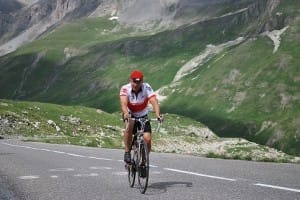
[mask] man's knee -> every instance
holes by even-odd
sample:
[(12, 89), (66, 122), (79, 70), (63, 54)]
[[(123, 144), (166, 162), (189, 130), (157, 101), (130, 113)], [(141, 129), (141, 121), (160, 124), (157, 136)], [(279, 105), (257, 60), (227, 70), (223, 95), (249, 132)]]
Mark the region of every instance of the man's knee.
[(151, 134), (147, 132), (145, 132), (144, 135), (144, 139), (146, 142), (151, 141)]

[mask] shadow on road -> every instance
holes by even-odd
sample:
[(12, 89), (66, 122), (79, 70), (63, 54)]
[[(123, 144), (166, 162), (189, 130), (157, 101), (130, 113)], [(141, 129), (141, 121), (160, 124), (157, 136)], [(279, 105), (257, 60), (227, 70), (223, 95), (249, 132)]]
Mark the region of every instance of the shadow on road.
[(192, 187), (193, 184), (190, 182), (183, 182), (177, 181), (174, 181), (170, 182), (161, 182), (153, 183), (148, 186), (147, 194), (152, 194), (163, 193), (167, 192), (168, 188), (173, 188), (188, 187)]

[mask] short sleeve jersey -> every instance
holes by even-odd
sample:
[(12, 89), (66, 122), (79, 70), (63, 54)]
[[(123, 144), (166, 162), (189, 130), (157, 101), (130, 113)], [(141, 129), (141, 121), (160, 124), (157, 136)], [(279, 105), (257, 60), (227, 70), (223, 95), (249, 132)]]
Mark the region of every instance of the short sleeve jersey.
[(141, 117), (147, 114), (148, 112), (147, 106), (150, 98), (156, 95), (151, 87), (148, 83), (142, 83), (141, 89), (138, 93), (137, 96), (132, 90), (132, 88), (130, 83), (121, 87), (120, 94), (120, 96), (127, 96), (128, 100), (128, 103), (127, 107), (134, 117)]

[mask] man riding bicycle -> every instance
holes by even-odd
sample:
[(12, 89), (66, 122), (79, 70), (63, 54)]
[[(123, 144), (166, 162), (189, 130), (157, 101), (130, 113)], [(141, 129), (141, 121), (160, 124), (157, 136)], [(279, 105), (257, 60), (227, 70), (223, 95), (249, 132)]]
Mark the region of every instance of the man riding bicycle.
[[(148, 103), (152, 104), (153, 109), (158, 120), (162, 121), (162, 117), (160, 114), (160, 110), (156, 96), (156, 95), (151, 87), (148, 83), (144, 83), (143, 80), (144, 76), (142, 72), (138, 70), (134, 70), (130, 75), (130, 83), (122, 86), (120, 92), (120, 98), (121, 110), (123, 113), (123, 119), (129, 123), (127, 128), (124, 132), (124, 141), (125, 149), (124, 160), (127, 164), (131, 162), (131, 156), (129, 150), (130, 144), (132, 140), (132, 135), (134, 128), (135, 123), (133, 120), (129, 120), (131, 117), (136, 118), (142, 118), (147, 117), (148, 113), (148, 108), (147, 110)], [(144, 133), (144, 139), (148, 146), (149, 153), (151, 149), (151, 125), (149, 121), (145, 124)]]

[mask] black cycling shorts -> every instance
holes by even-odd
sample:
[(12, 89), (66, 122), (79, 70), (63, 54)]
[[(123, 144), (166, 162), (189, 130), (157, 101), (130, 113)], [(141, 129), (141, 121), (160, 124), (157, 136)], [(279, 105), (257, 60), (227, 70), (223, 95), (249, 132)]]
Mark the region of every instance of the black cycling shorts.
[[(150, 121), (148, 121), (145, 123), (144, 132), (147, 132), (152, 133), (151, 126), (151, 125)], [(133, 133), (136, 133), (138, 129), (139, 127), (139, 130), (141, 126), (140, 122), (135, 122), (133, 130)], [(142, 118), (144, 118), (143, 116)]]

